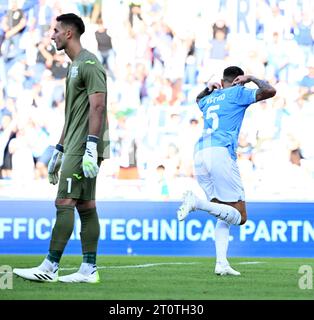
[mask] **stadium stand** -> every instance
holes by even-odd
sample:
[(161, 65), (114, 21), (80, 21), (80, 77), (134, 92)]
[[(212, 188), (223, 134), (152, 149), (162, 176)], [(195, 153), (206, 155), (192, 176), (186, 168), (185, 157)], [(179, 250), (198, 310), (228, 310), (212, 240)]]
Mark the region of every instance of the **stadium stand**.
[(111, 148), (111, 159), (103, 162), (98, 181), (98, 198), (173, 200), (180, 198), (187, 185), (197, 193), (201, 192), (193, 176), (193, 146), (202, 131), (202, 119), (194, 98), (204, 87), (204, 83), (210, 78), (218, 80), (224, 66), (239, 65), (247, 72), (269, 80), (277, 89), (277, 98), (253, 105), (248, 109), (241, 132), (238, 151), (239, 164), (247, 197), (254, 200), (314, 200), (314, 149), (312, 139), (314, 135), (314, 57), (313, 53), (314, 33), (314, 1), (250, 1), (248, 17), (252, 17), (254, 26), (250, 30), (250, 37), (235, 31), (234, 12), (228, 7), (233, 1), (180, 1), (180, 15), (177, 8), (178, 1), (156, 0), (138, 1), (27, 0), (23, 1), (2, 1), (0, 8), (0, 169), (0, 182), (1, 198), (54, 198), (55, 190), (47, 181), (47, 163), (62, 129), (64, 106), (64, 83), (69, 62), (62, 52), (57, 52), (50, 38), (56, 16), (67, 11), (82, 15), (87, 29), (83, 37), (83, 45), (98, 56), (106, 68), (108, 77), (108, 102)]

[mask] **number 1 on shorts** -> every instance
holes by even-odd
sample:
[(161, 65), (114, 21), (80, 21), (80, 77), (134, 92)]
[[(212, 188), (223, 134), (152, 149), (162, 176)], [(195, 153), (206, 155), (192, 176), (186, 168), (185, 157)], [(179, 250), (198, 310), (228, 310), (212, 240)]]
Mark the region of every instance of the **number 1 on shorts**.
[(71, 193), (72, 183), (72, 178), (68, 178), (66, 179), (68, 183), (67, 192), (67, 193)]

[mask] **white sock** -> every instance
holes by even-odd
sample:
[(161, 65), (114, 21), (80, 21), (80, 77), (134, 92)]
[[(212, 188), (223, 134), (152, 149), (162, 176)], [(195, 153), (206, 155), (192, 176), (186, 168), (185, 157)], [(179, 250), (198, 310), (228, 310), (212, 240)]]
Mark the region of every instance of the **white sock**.
[(240, 225), (241, 219), (241, 215), (239, 211), (233, 207), (229, 205), (211, 202), (207, 200), (196, 199), (196, 208), (202, 210), (206, 211), (211, 214), (215, 216), (217, 218), (225, 221), (230, 224), (236, 225)]
[(59, 268), (59, 264), (55, 262), (52, 262), (46, 258), (45, 258), (41, 265), (39, 267), (40, 269), (50, 271), (50, 272), (54, 272), (55, 270)]
[(83, 274), (85, 275), (89, 275), (95, 272), (97, 269), (96, 265), (94, 264), (87, 263), (83, 262), (80, 267), (79, 271), (78, 272)]
[(230, 224), (225, 221), (221, 220), (218, 219), (216, 224), (215, 233), (215, 238), (216, 258), (216, 263), (225, 265), (228, 264), (227, 256), (227, 252), (229, 243), (229, 236)]

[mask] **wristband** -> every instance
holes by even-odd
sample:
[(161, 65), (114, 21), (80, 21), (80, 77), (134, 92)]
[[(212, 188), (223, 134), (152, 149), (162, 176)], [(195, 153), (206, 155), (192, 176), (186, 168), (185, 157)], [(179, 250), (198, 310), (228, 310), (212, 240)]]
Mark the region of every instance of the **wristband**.
[(64, 151), (63, 145), (59, 144), (57, 144), (55, 148), (57, 148), (55, 149), (63, 153)]
[(87, 138), (87, 142), (93, 142), (97, 144), (99, 140), (100, 139), (96, 136), (92, 135), (88, 135)]

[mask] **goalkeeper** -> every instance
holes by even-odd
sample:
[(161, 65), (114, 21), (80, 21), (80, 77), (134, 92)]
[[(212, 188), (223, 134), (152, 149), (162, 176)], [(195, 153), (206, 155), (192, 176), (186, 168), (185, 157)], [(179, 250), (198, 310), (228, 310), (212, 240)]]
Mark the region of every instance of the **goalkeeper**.
[[(109, 158), (109, 144), (107, 114), (107, 98), (106, 75), (103, 67), (94, 54), (81, 47), (80, 36), (86, 31), (82, 19), (74, 14), (70, 13), (61, 15), (56, 18), (57, 22), (52, 37), (58, 50), (64, 50), (73, 63), (69, 68), (66, 81), (65, 108), (65, 124), (60, 140), (55, 149), (48, 166), (48, 172), (49, 182), (55, 185), (59, 182), (57, 197), (55, 202), (56, 208), (56, 220), (51, 237), (49, 251), (47, 256), (39, 267), (27, 269), (14, 269), (13, 272), (17, 275), (30, 280), (54, 282), (58, 280), (62, 282), (84, 282), (95, 283), (100, 281), (96, 265), (96, 258), (99, 235), (99, 221), (96, 209), (95, 196), (96, 179), (102, 159)], [(83, 261), (78, 271), (70, 275), (58, 277), (58, 269), (60, 260), (66, 245), (73, 231), (74, 225), (74, 211), (76, 207), (81, 221), (81, 241), (83, 257)]]

